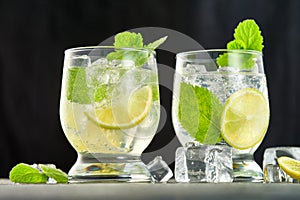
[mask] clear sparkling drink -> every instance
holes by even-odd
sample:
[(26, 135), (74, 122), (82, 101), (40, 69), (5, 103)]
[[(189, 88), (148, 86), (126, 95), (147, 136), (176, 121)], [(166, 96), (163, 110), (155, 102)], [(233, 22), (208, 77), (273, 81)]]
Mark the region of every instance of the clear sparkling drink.
[(174, 83), (174, 88), (172, 110), (172, 118), (176, 134), (183, 146), (189, 142), (196, 141), (203, 145), (227, 145), (232, 147), (232, 153), (234, 176), (234, 181), (263, 182), (263, 174), (261, 169), (257, 163), (253, 161), (253, 154), (261, 143), (267, 131), (269, 120), (269, 105), (267, 84), (262, 61), (262, 56), (259, 52), (242, 50), (205, 50), (201, 51), (187, 52), (177, 54), (176, 71)]
[[(67, 138), (70, 143), (78, 153), (78, 160), (69, 173), (71, 181), (78, 182), (89, 179), (93, 180), (95, 177), (100, 179), (123, 180), (127, 181), (138, 180), (150, 180), (150, 176), (145, 165), (141, 162), (140, 157), (143, 150), (148, 146), (155, 134), (158, 126), (160, 111), (157, 70), (154, 56), (151, 55), (144, 67), (136, 66), (132, 60), (109, 60), (104, 56), (94, 55), (92, 50), (89, 55), (72, 56), (69, 60), (65, 58), (60, 106), (60, 115), (62, 127)], [(106, 49), (95, 49), (100, 53)]]

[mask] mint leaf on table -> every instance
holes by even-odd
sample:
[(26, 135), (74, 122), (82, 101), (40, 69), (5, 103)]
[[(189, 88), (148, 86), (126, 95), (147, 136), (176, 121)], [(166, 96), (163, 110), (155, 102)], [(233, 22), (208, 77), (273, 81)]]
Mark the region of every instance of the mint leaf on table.
[(113, 60), (130, 60), (134, 61), (136, 66), (141, 66), (145, 63), (146, 63), (149, 57), (151, 52), (164, 42), (167, 38), (168, 37), (164, 37), (159, 39), (158, 40), (147, 45), (144, 45), (142, 35), (139, 33), (137, 33), (125, 31), (116, 35), (115, 38), (114, 47), (117, 48), (136, 48), (141, 49), (143, 48), (149, 50), (149, 52), (145, 51), (133, 51), (117, 50), (108, 54), (106, 58), (110, 61)]
[[(253, 50), (257, 51), (262, 52), (263, 47), (263, 38), (260, 31), (259, 27), (254, 20), (248, 19), (239, 23), (237, 27), (235, 28), (234, 39), (227, 44), (227, 50)], [(255, 63), (253, 59), (257, 56), (255, 55), (239, 53), (231, 52), (233, 53), (227, 53), (220, 55), (217, 59), (217, 64), (221, 67), (230, 66), (242, 69), (251, 69)]]
[(215, 144), (221, 141), (220, 123), (221, 115), (223, 107), (218, 98), (206, 88), (195, 86), (185, 83), (181, 83), (180, 89), (179, 106), (178, 117), (181, 124), (184, 129), (197, 141), (203, 144)]
[(68, 181), (68, 175), (66, 173), (59, 169), (48, 166), (43, 164), (39, 164), (39, 166), (42, 170), (43, 173), (50, 178), (52, 178), (58, 183), (67, 183)]
[(46, 175), (37, 169), (34, 168), (29, 165), (22, 163), (19, 164), (12, 168), (11, 172), (10, 170), (9, 178), (12, 182), (19, 183), (33, 183), (37, 184), (42, 183), (46, 183), (48, 178)]
[(68, 177), (66, 173), (65, 173), (61, 170), (54, 167), (51, 167), (47, 165), (42, 164), (36, 165), (37, 164), (31, 165), (30, 165), (23, 163), (19, 163), (21, 164), (17, 164), (15, 167), (14, 166), (10, 172), (9, 177), (10, 181), (17, 183), (22, 183), (39, 184), (43, 184), (47, 183), (48, 178), (52, 178), (58, 183), (67, 183), (68, 181)]

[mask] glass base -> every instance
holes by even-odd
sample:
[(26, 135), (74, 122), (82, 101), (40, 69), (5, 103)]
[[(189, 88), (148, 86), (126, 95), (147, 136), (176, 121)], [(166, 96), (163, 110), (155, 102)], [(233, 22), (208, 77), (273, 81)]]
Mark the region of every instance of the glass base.
[(255, 162), (252, 155), (248, 154), (244, 154), (240, 155), (234, 155), (233, 160), (233, 165), (234, 177), (233, 182), (263, 182), (264, 180), (264, 178), (262, 170), (259, 165)]
[(146, 166), (141, 160), (139, 156), (117, 155), (97, 154), (93, 154), (87, 153), (85, 154), (78, 154), (78, 158), (76, 162), (71, 169), (68, 174), (70, 183), (87, 183), (110, 182), (151, 182), (151, 178), (150, 173), (146, 167)]

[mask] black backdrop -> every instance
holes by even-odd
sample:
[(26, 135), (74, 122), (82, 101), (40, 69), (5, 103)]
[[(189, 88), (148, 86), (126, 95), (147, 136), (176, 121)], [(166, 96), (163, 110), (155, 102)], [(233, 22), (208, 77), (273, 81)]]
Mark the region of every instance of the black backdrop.
[[(271, 111), (271, 120), (267, 135), (255, 155), (256, 160), (261, 164), (263, 151), (266, 147), (291, 145), (300, 146), (300, 136), (297, 125), (300, 121), (299, 111), (300, 89), (299, 69), (300, 45), (300, 0), (249, 0), (245, 1), (235, 0), (182, 0), (164, 1), (160, 0), (138, 1), (113, 0), (109, 1), (79, 0), (66, 1), (46, 0), (30, 0), (26, 1), (2, 0), (0, 4), (0, 72), (1, 81), (0, 92), (1, 96), (0, 103), (0, 134), (0, 177), (7, 177), (10, 169), (19, 162), (34, 163), (54, 163), (66, 172), (76, 160), (76, 154), (64, 136), (60, 125), (58, 112), (63, 59), (63, 51), (67, 48), (79, 46), (96, 45), (107, 38), (121, 31), (141, 27), (162, 27), (172, 29), (183, 33), (193, 38), (206, 48), (217, 48), (224, 47), (227, 42), (232, 39), (233, 29), (239, 21), (248, 18), (254, 18), (261, 27), (265, 39), (264, 62), (268, 81)], [(160, 133), (156, 135), (146, 152), (152, 151), (166, 144), (174, 137), (174, 133), (169, 116), (166, 124)], [(170, 115), (171, 92), (161, 88), (162, 103)], [(163, 51), (158, 51), (158, 62), (169, 60), (168, 66), (173, 66), (175, 57)]]

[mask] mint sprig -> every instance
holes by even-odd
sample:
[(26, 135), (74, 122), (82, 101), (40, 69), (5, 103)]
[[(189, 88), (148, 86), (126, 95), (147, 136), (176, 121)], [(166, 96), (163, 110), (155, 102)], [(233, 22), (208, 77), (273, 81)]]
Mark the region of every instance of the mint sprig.
[(216, 95), (212, 93), (207, 89), (202, 87), (194, 86), (190, 84), (185, 83), (181, 83), (180, 88), (179, 106), (178, 115), (179, 120), (183, 128), (197, 141), (203, 144), (215, 144), (221, 141), (220, 123), (221, 115), (223, 107)]
[[(228, 50), (253, 50), (261, 52), (264, 46), (263, 43), (263, 38), (259, 27), (254, 20), (248, 19), (239, 23), (235, 29), (234, 36), (234, 40), (228, 42), (227, 47)], [(250, 69), (255, 65), (254, 58), (257, 56), (254, 54), (247, 54), (230, 52), (225, 54), (220, 55), (217, 59), (217, 64), (221, 67), (230, 66), (242, 69)]]
[(142, 48), (147, 50), (149, 51), (141, 51), (117, 50), (108, 54), (107, 57), (108, 61), (115, 60), (133, 60), (136, 66), (141, 66), (145, 63), (146, 63), (152, 51), (153, 51), (164, 42), (167, 38), (167, 36), (166, 36), (155, 41), (147, 45), (143, 44), (143, 39), (141, 34), (132, 32), (125, 31), (116, 35), (115, 38), (114, 47), (117, 48), (135, 48), (142, 49)]
[(24, 163), (20, 163), (13, 167), (9, 174), (9, 177), (10, 181), (17, 183), (22, 183), (39, 184), (43, 184), (47, 183), (48, 178), (52, 178), (58, 183), (67, 183), (68, 181), (68, 177), (66, 173), (65, 173), (61, 170), (56, 168), (41, 164), (37, 165), (35, 165), (36, 167)]
[(9, 177), (9, 178), (12, 182), (19, 183), (33, 183), (37, 184), (42, 183), (46, 183), (48, 178), (46, 175), (37, 169), (32, 167), (29, 165), (23, 163), (19, 163), (21, 164), (17, 164), (15, 167), (14, 166), (10, 172)]

